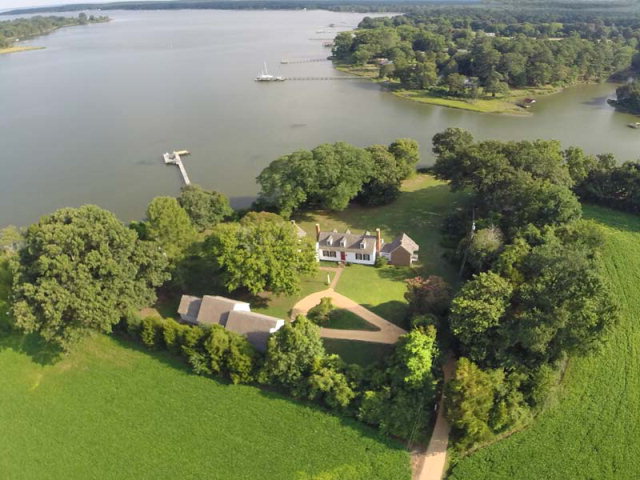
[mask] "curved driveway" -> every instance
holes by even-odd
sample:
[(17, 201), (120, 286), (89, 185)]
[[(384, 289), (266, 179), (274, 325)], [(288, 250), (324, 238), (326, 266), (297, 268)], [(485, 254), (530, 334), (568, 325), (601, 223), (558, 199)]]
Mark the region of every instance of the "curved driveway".
[(345, 330), (337, 329), (321, 328), (320, 333), (321, 337), (350, 340), (354, 340), (378, 343), (394, 344), (400, 339), (398, 338), (408, 332), (386, 320), (355, 302), (347, 297), (336, 292), (331, 287), (330, 289), (314, 293), (304, 298), (294, 305), (292, 312), (293, 319), (300, 314), (305, 314), (313, 307), (319, 304), (322, 298), (326, 297), (330, 297), (337, 308), (348, 310), (370, 323), (379, 328), (379, 331)]

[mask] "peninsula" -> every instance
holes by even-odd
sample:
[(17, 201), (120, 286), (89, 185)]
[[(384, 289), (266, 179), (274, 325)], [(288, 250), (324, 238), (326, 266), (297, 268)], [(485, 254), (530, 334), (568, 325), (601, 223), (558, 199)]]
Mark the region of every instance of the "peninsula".
[(38, 36), (48, 34), (60, 28), (71, 26), (85, 25), (92, 23), (102, 23), (111, 20), (106, 16), (101, 16), (87, 15), (83, 12), (76, 17), (54, 16), (36, 16), (28, 18), (21, 18), (10, 20), (0, 22), (0, 54), (15, 53), (25, 51), (41, 49), (45, 47), (31, 46), (23, 46), (17, 45), (18, 42)]

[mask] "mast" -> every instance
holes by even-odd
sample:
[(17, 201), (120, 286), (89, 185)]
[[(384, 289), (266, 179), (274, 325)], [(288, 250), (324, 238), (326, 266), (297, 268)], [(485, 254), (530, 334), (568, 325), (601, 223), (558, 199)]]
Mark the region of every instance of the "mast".
[(264, 71), (265, 75), (268, 75), (268, 73), (266, 61), (264, 61)]

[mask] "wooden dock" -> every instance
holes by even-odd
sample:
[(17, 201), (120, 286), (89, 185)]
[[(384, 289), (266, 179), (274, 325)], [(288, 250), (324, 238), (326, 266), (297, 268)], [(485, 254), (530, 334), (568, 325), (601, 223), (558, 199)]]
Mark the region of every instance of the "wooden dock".
[(280, 63), (283, 64), (299, 64), (306, 63), (325, 62), (330, 61), (330, 59), (326, 57), (322, 58), (316, 58), (294, 59), (282, 59)]
[(183, 163), (181, 157), (191, 154), (186, 150), (181, 150), (179, 151), (175, 151), (172, 153), (167, 152), (163, 154), (164, 164), (173, 164), (177, 165), (182, 176), (185, 185), (190, 185), (191, 183)]
[(357, 76), (328, 76), (324, 77), (320, 76), (317, 77), (310, 76), (306, 77), (286, 77), (286, 80), (297, 81), (304, 81), (339, 80), (371, 80), (367, 77)]

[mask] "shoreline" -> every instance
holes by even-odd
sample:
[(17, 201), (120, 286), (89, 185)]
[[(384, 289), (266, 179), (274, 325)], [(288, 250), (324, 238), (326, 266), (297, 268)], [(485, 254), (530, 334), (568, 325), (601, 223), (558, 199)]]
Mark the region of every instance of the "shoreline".
[(14, 47), (0, 48), (0, 55), (14, 53), (22, 52), (26, 51), (39, 50), (45, 49), (47, 47), (37, 46), (12, 46)]
[(478, 113), (485, 113), (526, 117), (534, 115), (530, 110), (519, 106), (518, 102), (528, 97), (542, 97), (562, 92), (567, 87), (559, 87), (549, 86), (518, 89), (512, 89), (507, 97), (489, 97), (474, 99), (468, 99), (456, 97), (434, 95), (425, 90), (414, 90), (398, 88), (394, 83), (377, 79), (377, 68), (370, 66), (360, 67), (334, 63), (334, 68), (341, 72), (366, 78), (373, 82), (381, 85), (384, 90), (395, 96), (415, 103), (439, 106)]

